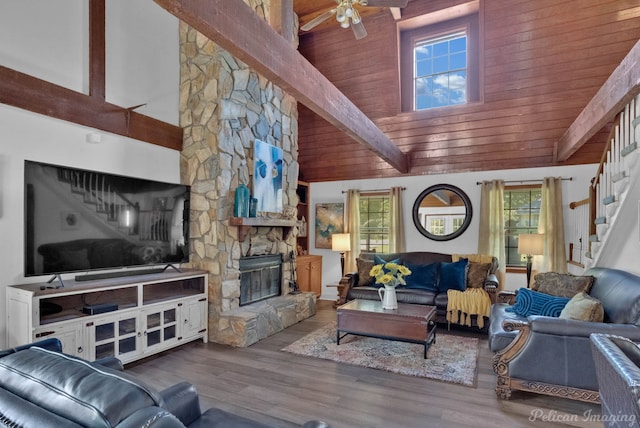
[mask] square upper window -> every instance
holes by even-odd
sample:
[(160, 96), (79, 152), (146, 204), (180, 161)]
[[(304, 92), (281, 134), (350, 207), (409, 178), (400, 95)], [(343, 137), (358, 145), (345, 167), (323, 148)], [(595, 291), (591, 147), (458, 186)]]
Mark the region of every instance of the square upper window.
[(401, 63), (402, 107), (403, 111), (413, 111), (462, 104), (479, 99), (478, 77), (477, 26), (477, 14), (416, 29), (401, 32)]
[(416, 44), (414, 48), (414, 110), (420, 110), (435, 107), (450, 105), (466, 103), (467, 51), (467, 35), (462, 32), (423, 41)]

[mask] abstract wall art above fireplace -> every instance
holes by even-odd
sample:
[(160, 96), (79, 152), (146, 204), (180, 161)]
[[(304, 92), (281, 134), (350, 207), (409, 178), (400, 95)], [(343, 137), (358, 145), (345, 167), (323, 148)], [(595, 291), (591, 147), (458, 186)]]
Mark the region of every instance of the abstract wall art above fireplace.
[(262, 212), (275, 212), (279, 213), (283, 211), (282, 193), (283, 185), (283, 150), (272, 145), (259, 140), (255, 140), (254, 145), (253, 197), (257, 199), (257, 211)]

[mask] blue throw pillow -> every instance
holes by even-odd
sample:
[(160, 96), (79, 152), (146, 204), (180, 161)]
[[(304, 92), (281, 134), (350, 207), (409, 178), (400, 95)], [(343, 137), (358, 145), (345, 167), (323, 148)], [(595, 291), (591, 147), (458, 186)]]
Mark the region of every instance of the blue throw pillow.
[(382, 264), (391, 263), (402, 264), (401, 259), (399, 258), (392, 260), (388, 261), (381, 258), (379, 255), (375, 254), (374, 255), (374, 263), (375, 265)]
[(466, 282), (468, 263), (468, 259), (463, 258), (455, 262), (444, 262), (440, 263), (438, 287), (439, 291), (443, 292), (449, 289), (464, 291), (466, 288)]
[(554, 317), (558, 317), (570, 299), (565, 297), (558, 297), (524, 288), (520, 288), (517, 293), (515, 304), (505, 309), (506, 311), (515, 313), (521, 316), (538, 315)]
[(438, 269), (440, 263), (437, 262), (425, 265), (406, 263), (403, 264), (412, 272), (409, 276), (404, 277), (406, 284), (405, 288), (410, 289), (422, 289), (437, 292), (437, 285)]
[[(383, 259), (379, 256), (376, 254), (374, 254), (374, 265), (378, 265), (381, 264), (383, 265), (387, 263), (394, 263), (399, 265), (402, 264), (401, 259), (399, 258), (393, 260), (387, 261)], [(379, 288), (383, 287), (383, 284), (376, 283), (375, 277), (371, 277), (371, 286), (374, 287)], [(398, 286), (399, 288), (403, 286)]]

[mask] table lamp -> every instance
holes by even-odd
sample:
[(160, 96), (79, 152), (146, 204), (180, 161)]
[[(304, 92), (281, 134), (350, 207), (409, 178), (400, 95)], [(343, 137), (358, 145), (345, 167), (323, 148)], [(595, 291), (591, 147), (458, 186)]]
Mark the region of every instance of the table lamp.
[(527, 271), (527, 288), (530, 288), (530, 283), (532, 268), (532, 257), (535, 255), (542, 255), (544, 251), (544, 234), (520, 234), (518, 241), (518, 252), (527, 256), (527, 263), (526, 267)]
[(350, 233), (339, 233), (337, 234), (332, 234), (332, 251), (340, 252), (341, 260), (341, 275), (344, 276), (344, 264), (345, 258), (344, 256), (346, 251), (351, 251), (350, 244)]

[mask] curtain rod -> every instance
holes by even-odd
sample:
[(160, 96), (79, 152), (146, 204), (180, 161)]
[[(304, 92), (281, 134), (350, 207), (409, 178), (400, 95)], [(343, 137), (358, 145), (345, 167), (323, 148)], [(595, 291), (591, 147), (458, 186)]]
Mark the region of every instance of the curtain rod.
[[(391, 190), (390, 188), (388, 189), (376, 189), (360, 190), (361, 193), (374, 192), (387, 192)], [(399, 188), (403, 191), (406, 190), (406, 187), (401, 187)], [(343, 194), (348, 192), (348, 189), (346, 192), (344, 189), (341, 193)]]
[[(542, 183), (544, 179), (531, 179), (529, 180), (516, 180), (504, 181), (505, 184), (510, 183), (531, 183), (538, 182)], [(573, 177), (561, 177), (562, 182), (563, 181), (572, 181)], [(479, 181), (475, 184), (480, 185), (483, 183)]]

